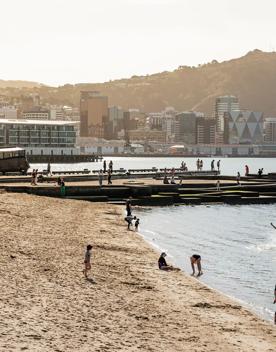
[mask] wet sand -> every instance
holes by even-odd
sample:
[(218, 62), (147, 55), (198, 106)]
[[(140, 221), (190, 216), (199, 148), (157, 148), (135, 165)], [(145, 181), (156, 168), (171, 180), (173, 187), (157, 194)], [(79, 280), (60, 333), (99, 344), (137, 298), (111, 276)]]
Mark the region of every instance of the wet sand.
[[(39, 197), (23, 194), (11, 194), (1, 193), (0, 205), (1, 229), (0, 273), (1, 277), (0, 287), (1, 291), (0, 351), (37, 351), (41, 352), (64, 351), (198, 351), (229, 351), (259, 352), (276, 350), (276, 330), (274, 326), (261, 320), (234, 301), (201, 284), (198, 280), (179, 272), (164, 272), (157, 269), (158, 254), (135, 232), (127, 231), (122, 215), (122, 208), (114, 205)], [(85, 280), (82, 273), (84, 250), (87, 243), (93, 244), (92, 267), (91, 277), (95, 280)]]

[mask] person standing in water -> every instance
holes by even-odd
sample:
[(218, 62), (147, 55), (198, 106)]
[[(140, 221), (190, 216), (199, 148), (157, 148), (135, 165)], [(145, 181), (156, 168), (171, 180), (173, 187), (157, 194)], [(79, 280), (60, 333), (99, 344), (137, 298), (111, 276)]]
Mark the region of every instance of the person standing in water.
[(201, 266), (201, 256), (197, 254), (193, 254), (190, 258), (192, 270), (192, 276), (196, 275), (195, 274), (195, 263), (197, 266), (198, 272), (197, 276), (199, 276), (203, 274)]

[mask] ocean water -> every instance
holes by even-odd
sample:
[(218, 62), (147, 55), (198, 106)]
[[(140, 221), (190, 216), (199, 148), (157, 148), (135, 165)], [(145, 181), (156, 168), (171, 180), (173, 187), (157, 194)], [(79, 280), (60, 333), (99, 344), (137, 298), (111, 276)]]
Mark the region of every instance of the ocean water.
[[(186, 162), (189, 170), (196, 170), (196, 162), (197, 158), (182, 158), (166, 157), (162, 158), (158, 157), (150, 157), (145, 158), (141, 157), (106, 157), (105, 160), (112, 160), (114, 169), (124, 168), (129, 169), (150, 168), (154, 167), (161, 168), (179, 167), (182, 161)], [(236, 175), (238, 171), (244, 176), (245, 167), (246, 163), (249, 167), (249, 171), (256, 174), (259, 168), (264, 168), (264, 173), (271, 172), (276, 172), (276, 158), (220, 158), (221, 161), (221, 173), (225, 175)], [(98, 170), (102, 168), (104, 162), (93, 162), (69, 164), (51, 164), (52, 171), (81, 170), (85, 169), (92, 170)], [(203, 161), (203, 170), (210, 170), (210, 165), (212, 160), (215, 159), (216, 162), (219, 158), (201, 158)], [(32, 164), (30, 169), (37, 168), (41, 171), (47, 168), (47, 164)]]
[(191, 268), (189, 258), (192, 254), (200, 254), (202, 258), (203, 275), (200, 280), (210, 286), (236, 299), (263, 318), (272, 321), (276, 305), (273, 306), (274, 290), (276, 282), (276, 230), (271, 227), (270, 222), (276, 223), (276, 205), (244, 205), (240, 206), (220, 205), (202, 205), (198, 206), (184, 206), (162, 207), (147, 209), (134, 209), (141, 221), (140, 232), (144, 238), (159, 250), (168, 253), (168, 261), (178, 266), (187, 273), (191, 273)]

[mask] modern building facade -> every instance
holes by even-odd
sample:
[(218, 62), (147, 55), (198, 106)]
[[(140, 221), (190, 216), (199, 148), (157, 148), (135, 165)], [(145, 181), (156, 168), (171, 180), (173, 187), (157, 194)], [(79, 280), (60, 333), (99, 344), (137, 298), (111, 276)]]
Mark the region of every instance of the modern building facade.
[(82, 91), (80, 101), (80, 136), (85, 137), (95, 137), (102, 138), (104, 135), (104, 127), (108, 122), (108, 97), (100, 95), (99, 91)]
[(0, 118), (12, 119), (16, 119), (18, 116), (18, 110), (13, 106), (4, 106), (0, 107)]
[(233, 111), (240, 110), (240, 108), (238, 98), (232, 95), (227, 95), (225, 96), (221, 96), (216, 98), (215, 107), (215, 115), (217, 126), (217, 131), (219, 132), (224, 131), (224, 114), (226, 113), (230, 113)]
[(263, 113), (246, 110), (244, 111), (233, 111), (229, 113), (225, 113), (225, 142), (231, 144), (261, 144), (264, 142), (263, 123)]
[(196, 142), (196, 133), (197, 119), (197, 115), (195, 112), (189, 111), (187, 112), (182, 112), (176, 115), (175, 118), (175, 142), (177, 142), (187, 144), (195, 144)]
[(269, 117), (264, 120), (264, 139), (266, 143), (275, 143), (276, 141), (276, 117)]
[(211, 118), (199, 117), (196, 120), (196, 144), (215, 144), (216, 140), (216, 119)]
[(15, 120), (5, 119), (0, 119), (0, 146), (18, 146), (22, 147), (30, 154), (48, 155), (79, 154), (78, 150), (75, 148), (76, 140), (76, 122), (70, 121), (33, 120), (27, 120), (19, 119)]

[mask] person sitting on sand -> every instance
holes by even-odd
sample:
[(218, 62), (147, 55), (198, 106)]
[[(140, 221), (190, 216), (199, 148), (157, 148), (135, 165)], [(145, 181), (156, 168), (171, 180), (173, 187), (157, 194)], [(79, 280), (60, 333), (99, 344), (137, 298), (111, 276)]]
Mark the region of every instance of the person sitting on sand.
[(130, 214), (130, 216), (127, 216), (126, 215), (125, 220), (128, 224), (128, 225), (127, 229), (130, 230), (130, 226), (132, 226), (132, 221), (137, 219), (135, 215), (133, 218)]
[(140, 219), (138, 217), (135, 222), (135, 231), (138, 231), (138, 228), (140, 223)]
[(84, 268), (83, 272), (86, 278), (88, 278), (88, 271), (91, 270), (91, 255), (92, 245), (87, 245), (87, 249), (85, 253), (84, 264)]
[(173, 270), (178, 271), (181, 269), (177, 268), (176, 268), (172, 266), (168, 265), (165, 259), (165, 257), (168, 255), (164, 252), (162, 252), (158, 260), (158, 266), (160, 270), (171, 271)]
[(202, 270), (201, 269), (201, 256), (197, 254), (193, 254), (190, 258), (192, 269), (193, 273), (192, 271), (192, 276), (196, 275), (195, 274), (195, 264), (197, 265), (198, 271), (198, 275), (196, 276), (199, 276), (203, 274)]

